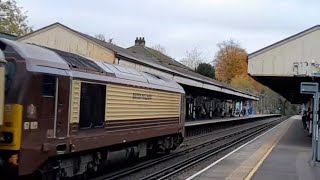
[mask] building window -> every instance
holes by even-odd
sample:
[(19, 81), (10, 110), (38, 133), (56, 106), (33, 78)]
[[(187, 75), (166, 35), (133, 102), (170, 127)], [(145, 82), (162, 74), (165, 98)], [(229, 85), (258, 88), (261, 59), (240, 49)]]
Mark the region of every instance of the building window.
[(106, 87), (105, 85), (86, 83), (82, 83), (81, 86), (80, 110), (80, 118), (79, 125), (80, 129), (92, 128), (99, 127), (104, 127), (105, 107), (106, 91)]

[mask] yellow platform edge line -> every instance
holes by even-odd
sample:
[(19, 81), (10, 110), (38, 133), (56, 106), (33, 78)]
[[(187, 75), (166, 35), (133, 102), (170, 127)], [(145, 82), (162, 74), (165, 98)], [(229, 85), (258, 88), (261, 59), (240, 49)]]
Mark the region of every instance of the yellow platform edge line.
[(280, 140), (292, 125), (293, 123), (292, 121), (291, 123), (283, 132), (273, 144), (265, 154), (259, 161), (247, 176), (244, 180), (250, 180), (262, 164), (272, 151), (276, 145), (277, 145)]

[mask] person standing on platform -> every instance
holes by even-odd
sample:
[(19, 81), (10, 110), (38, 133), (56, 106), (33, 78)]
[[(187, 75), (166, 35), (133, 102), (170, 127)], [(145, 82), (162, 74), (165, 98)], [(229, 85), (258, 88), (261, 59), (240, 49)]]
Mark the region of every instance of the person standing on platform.
[(233, 112), (233, 108), (231, 106), (229, 109), (229, 113), (230, 117), (234, 117)]
[(198, 105), (196, 108), (196, 119), (201, 119), (200, 114), (201, 116), (201, 107)]
[(244, 107), (242, 110), (242, 115), (245, 116), (246, 114), (246, 109)]
[(307, 115), (308, 117), (307, 112), (308, 111), (304, 110), (302, 116), (302, 121), (304, 130), (305, 129), (307, 129)]
[(204, 104), (201, 108), (201, 118), (204, 119), (205, 119), (207, 114)]
[[(313, 114), (313, 110), (312, 112), (310, 107), (308, 108), (307, 117), (307, 121), (306, 122), (307, 126), (307, 130), (310, 130), (308, 129), (312, 128)], [(312, 137), (312, 131), (310, 131), (311, 133), (310, 132), (308, 136), (311, 137)]]

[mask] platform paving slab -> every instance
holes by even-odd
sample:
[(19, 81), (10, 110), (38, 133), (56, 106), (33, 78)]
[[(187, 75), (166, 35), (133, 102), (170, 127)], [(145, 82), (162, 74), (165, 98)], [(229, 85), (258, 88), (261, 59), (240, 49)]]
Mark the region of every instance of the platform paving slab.
[[(256, 139), (222, 160), (218, 163), (204, 171), (188, 179), (222, 179), (235, 180), (250, 179), (259, 180), (270, 179), (274, 180), (281, 179), (296, 179), (311, 180), (315, 179), (320, 180), (318, 173), (320, 173), (320, 167), (309, 166), (309, 162), (311, 157), (311, 138), (307, 137), (304, 129), (302, 129), (301, 116), (294, 116), (280, 124), (262, 136)], [(300, 174), (304, 174), (302, 179)]]
[(255, 173), (251, 179), (254, 180), (312, 180), (320, 180), (320, 168), (319, 164), (315, 166), (311, 164), (311, 143), (312, 139), (308, 137), (306, 131), (302, 129), (301, 118), (296, 118), (293, 123), (291, 128), (287, 132), (280, 140), (274, 148), (271, 153), (264, 161), (259, 168)]

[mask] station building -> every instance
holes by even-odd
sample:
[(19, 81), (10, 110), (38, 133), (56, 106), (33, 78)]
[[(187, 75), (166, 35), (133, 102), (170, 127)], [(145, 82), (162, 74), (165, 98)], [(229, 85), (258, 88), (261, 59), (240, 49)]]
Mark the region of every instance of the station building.
[(317, 25), (266, 47), (250, 54), (248, 60), (248, 73), (257, 80), (280, 94), (292, 103), (297, 104), (304, 104), (305, 109), (311, 109), (312, 113), (310, 114), (309, 129), (308, 133), (312, 136), (312, 156), (313, 161), (320, 162), (320, 142), (318, 138), (320, 130), (318, 121), (319, 117), (319, 96), (318, 98), (319, 88), (315, 88), (314, 92), (301, 93), (303, 90), (301, 83), (315, 84), (319, 84), (320, 78), (320, 26)]
[(320, 53), (319, 49), (320, 45), (320, 26), (318, 25), (303, 31), (266, 47), (250, 54), (248, 58), (248, 73), (258, 81), (280, 94), (291, 102), (296, 104), (307, 103), (312, 97), (311, 95), (301, 94), (300, 91), (300, 82), (314, 82), (319, 81), (320, 69)]
[[(239, 90), (228, 85), (207, 77), (201, 75), (175, 60), (153, 49), (146, 46), (146, 42), (144, 38), (136, 38), (134, 46), (127, 49), (118, 46), (114, 44), (105, 42), (93, 37), (70, 28), (60, 23), (54, 23), (19, 38), (17, 41), (35, 44), (74, 53), (94, 59), (113, 64), (118, 64), (122, 66), (136, 69), (140, 71), (147, 72), (160, 76), (174, 80), (184, 87), (186, 94), (186, 119), (208, 119), (228, 113), (230, 108), (235, 110), (237, 102), (240, 108), (246, 105), (252, 104), (251, 102), (260, 99), (256, 95), (243, 91)], [(130, 74), (124, 67), (123, 72)], [(250, 107), (244, 107), (248, 109)]]

